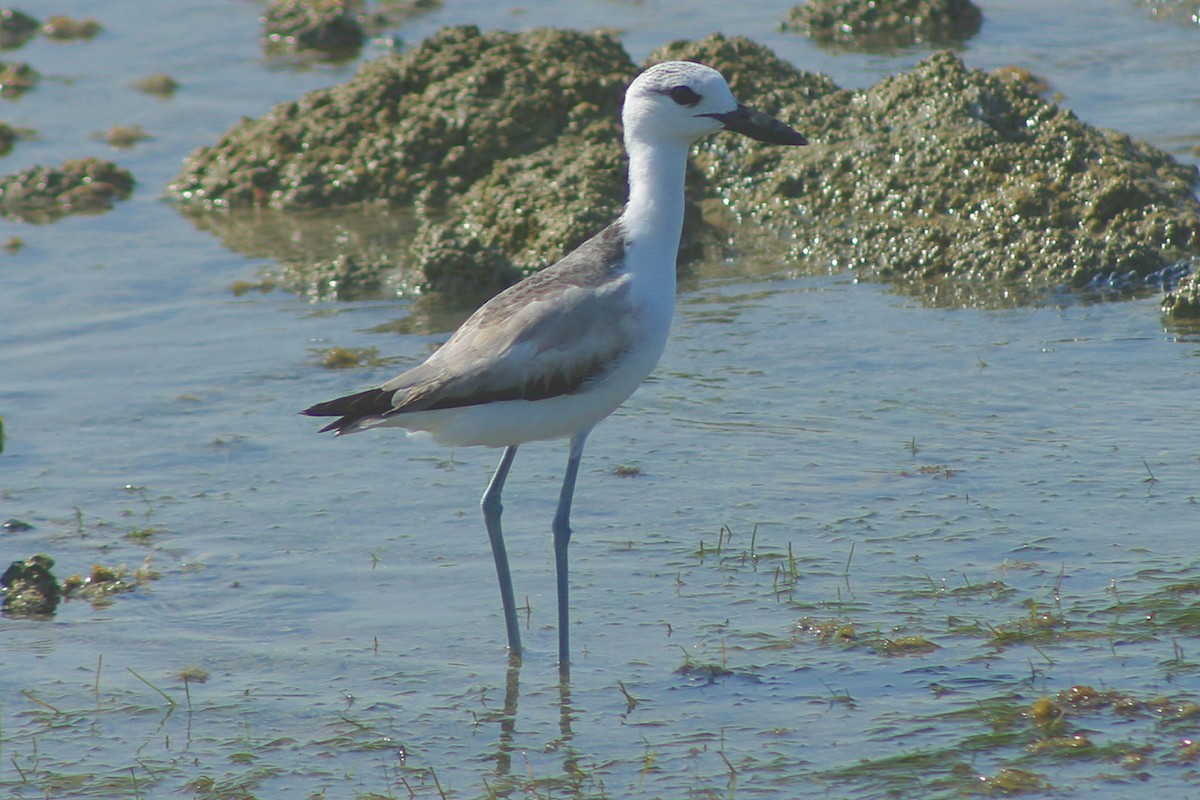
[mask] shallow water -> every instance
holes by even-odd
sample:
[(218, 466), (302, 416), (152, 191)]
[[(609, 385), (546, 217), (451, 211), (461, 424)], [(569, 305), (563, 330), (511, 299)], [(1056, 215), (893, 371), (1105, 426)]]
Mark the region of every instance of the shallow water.
[[(314, 304), (281, 293), (234, 295), (228, 287), (270, 265), (232, 253), (157, 198), (187, 152), (275, 102), (348, 77), (354, 65), (294, 69), (261, 59), (255, 3), (130, 3), (104, 4), (105, 34), (88, 44), (35, 41), (17, 53), (48, 76), (31, 94), (0, 106), (0, 118), (40, 132), (4, 159), (7, 170), (104, 151), (88, 134), (116, 123), (140, 123), (157, 138), (113, 157), (140, 180), (135, 196), (109, 213), (39, 227), (0, 222), (0, 240), (20, 235), (25, 247), (0, 259), (0, 410), (7, 435), (0, 461), (0, 516), (32, 523), (33, 531), (0, 533), (0, 563), (45, 551), (61, 578), (99, 563), (137, 567), (147, 558), (160, 577), (102, 607), (71, 600), (48, 623), (0, 618), (0, 782), (14, 797), (319, 796), (835, 797), (952, 796), (1027, 772), (1051, 783), (1057, 796), (1126, 797), (1133, 791), (1195, 796), (1198, 681), (1197, 556), (1200, 340), (1162, 326), (1155, 297), (1095, 304), (1064, 297), (1037, 308), (997, 311), (934, 309), (847, 276), (793, 276), (762, 260), (706, 265), (683, 288), (671, 344), (656, 374), (588, 443), (573, 520), (574, 666), (568, 687), (557, 680), (549, 523), (566, 448), (558, 443), (523, 447), (506, 492), (506, 523), (518, 594), (529, 606), (524, 667), (507, 670), (494, 574), (475, 504), (498, 454), (441, 448), (388, 431), (332, 441), (295, 410), (377, 381), (422, 358), (446, 332), (406, 332), (410, 301)], [(1012, 2), (987, 3), (984, 30), (963, 52), (970, 66), (1025, 65), (1045, 76), (1083, 120), (1119, 128), (1196, 161), (1200, 30), (1155, 20), (1137, 2)], [(669, 38), (743, 32), (848, 86), (865, 85), (920, 58), (830, 54), (774, 27), (789, 5), (526, 3), (520, 9), (482, 2), (450, 4), (397, 32), (413, 43), (443, 24), (617, 26), (636, 60)], [(1035, 748), (1029, 704), (1082, 683), (1141, 701), (1136, 714), (1102, 705), (1070, 716), (1071, 732), (1087, 731), (1091, 749)], [(320, 367), (318, 349), (374, 346), (390, 363), (347, 372)], [(184, 84), (176, 97), (159, 101), (126, 85), (160, 69)], [(932, 653), (895, 655), (903, 636), (939, 645)], [(61, 2), (62, 13), (100, 16), (93, 3)], [(833, 622), (855, 634), (824, 642), (818, 629)], [(205, 683), (179, 679), (190, 666), (207, 672)]]

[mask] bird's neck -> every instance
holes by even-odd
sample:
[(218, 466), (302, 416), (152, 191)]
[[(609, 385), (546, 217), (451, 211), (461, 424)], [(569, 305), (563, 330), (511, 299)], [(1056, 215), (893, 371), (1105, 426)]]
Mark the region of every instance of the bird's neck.
[(628, 141), (630, 197), (621, 219), (635, 268), (641, 271), (650, 270), (660, 273), (668, 273), (673, 286), (676, 263), (684, 215), (684, 185), (689, 147), (685, 144), (673, 142), (649, 144)]

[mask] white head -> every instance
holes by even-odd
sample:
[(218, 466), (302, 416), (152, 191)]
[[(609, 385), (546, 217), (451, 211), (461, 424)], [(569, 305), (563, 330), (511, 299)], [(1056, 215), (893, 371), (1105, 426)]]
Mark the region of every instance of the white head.
[(639, 75), (627, 89), (623, 113), (626, 147), (641, 143), (677, 143), (687, 145), (704, 136), (724, 129), (738, 132), (764, 142), (786, 145), (806, 144), (804, 137), (782, 122), (737, 102), (723, 76), (712, 68), (694, 62), (672, 61), (652, 66)]

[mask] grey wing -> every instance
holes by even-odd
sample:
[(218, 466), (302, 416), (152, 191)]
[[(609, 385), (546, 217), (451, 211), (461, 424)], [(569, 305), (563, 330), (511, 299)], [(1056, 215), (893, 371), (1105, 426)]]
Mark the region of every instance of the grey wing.
[(455, 407), (515, 399), (538, 400), (579, 391), (584, 384), (610, 370), (632, 345), (634, 323), (627, 282), (619, 277), (598, 287), (561, 283), (509, 306), (505, 313), (478, 313), (466, 322), (446, 344), (421, 365), (382, 385), (381, 390), (393, 393), (393, 413)]
[(358, 429), (359, 422), (406, 412), (458, 407), (514, 399), (538, 400), (573, 393), (612, 368), (633, 343), (637, 319), (629, 297), (628, 276), (623, 273), (624, 239), (621, 222), (609, 226), (552, 266), (507, 289), (479, 308), (430, 359), (379, 387), (314, 405), (302, 412), (314, 416), (340, 416), (324, 429), (345, 433)]

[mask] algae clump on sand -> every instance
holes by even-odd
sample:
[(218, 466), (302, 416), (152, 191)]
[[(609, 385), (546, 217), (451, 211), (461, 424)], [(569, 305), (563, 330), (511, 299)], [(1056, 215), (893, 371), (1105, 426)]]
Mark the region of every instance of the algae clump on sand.
[(781, 26), (798, 30), (820, 43), (837, 45), (850, 49), (869, 51), (885, 51), (921, 43), (951, 44), (969, 38), (979, 31), (983, 12), (970, 0), (892, 0), (885, 2), (870, 0), (808, 0), (791, 9)]
[(293, 209), (382, 200), (440, 207), (494, 170), (498, 161), (527, 154), (554, 143), (573, 127), (585, 127), (592, 117), (616, 115), (622, 89), (634, 67), (618, 44), (608, 36), (562, 31), (481, 34), (475, 27), (447, 28), (403, 56), (387, 56), (364, 64), (350, 81), (280, 104), (260, 118), (239, 122), (215, 146), (200, 148), (186, 160), (183, 172), (167, 187), (170, 195), (186, 204), (217, 208), (256, 205)]
[(40, 224), (52, 222), (72, 213), (97, 213), (109, 210), (116, 201), (126, 199), (131, 195), (136, 182), (130, 172), (111, 162), (89, 157), (64, 161), (60, 166), (52, 167), (37, 165), (16, 173), (0, 176), (0, 214), (7, 218)]
[(48, 617), (53, 615), (61, 599), (61, 591), (57, 580), (53, 573), (54, 559), (42, 554), (37, 554), (25, 560), (12, 562), (0, 577), (0, 593), (3, 597), (2, 610), (5, 615), (15, 617)]
[[(261, 254), (303, 238), (305, 247), (287, 252), (281, 284), (317, 296), (344, 296), (389, 274), (392, 289), (496, 290), (525, 271), (513, 262), (550, 230), (573, 246), (610, 219), (623, 201), (618, 116), (623, 88), (636, 68), (619, 44), (607, 35), (551, 30), (515, 34), (460, 27), (445, 29), (410, 52), (366, 63), (351, 81), (278, 106), (259, 119), (240, 122), (216, 144), (193, 152), (167, 193), (187, 207), (209, 209), (261, 206), (292, 210), (384, 203), (412, 211), (415, 221), (370, 210), (365, 228), (347, 214), (326, 234), (305, 232), (285, 215), (269, 216), (267, 226), (246, 226), (235, 214), (199, 216), (199, 224), (212, 228), (236, 248)], [(453, 216), (475, 184), (486, 181), (523, 184), (505, 223), (512, 229), (501, 246), (461, 230), (464, 223)], [(347, 240), (373, 244), (357, 252), (346, 252)], [(414, 248), (410, 238), (417, 229), (428, 229)], [(570, 187), (565, 181), (572, 168), (581, 179)], [(395, 248), (377, 247), (383, 237), (397, 241)]]
[[(785, 66), (776, 67), (769, 111), (796, 122), (815, 143), (791, 158), (720, 136), (703, 142), (698, 162), (722, 179), (723, 193), (744, 193), (738, 173), (747, 167), (748, 152), (769, 179), (753, 185), (748, 195), (729, 202), (764, 227), (792, 237), (791, 256), (811, 268), (852, 269), (860, 276), (906, 284), (930, 300), (993, 304), (1021, 288), (1064, 284), (1079, 288), (1098, 273), (1148, 274), (1200, 252), (1200, 204), (1192, 193), (1199, 174), (1163, 151), (1119, 133), (1093, 128), (1020, 82), (965, 67), (956, 55), (939, 51), (906, 72), (859, 91), (840, 90), (830, 82), (822, 90), (800, 72), (789, 80)], [(711, 37), (701, 42), (674, 45), (655, 54), (661, 57), (692, 57), (706, 60), (735, 77), (772, 56), (749, 41)]]
[[(762, 236), (784, 241), (788, 265), (818, 272), (853, 269), (861, 277), (896, 282), (933, 302), (987, 305), (1018, 302), (1051, 285), (1082, 287), (1097, 274), (1148, 275), (1200, 252), (1200, 204), (1193, 193), (1198, 170), (1149, 145), (1087, 125), (1022, 82), (968, 68), (951, 52), (935, 53), (911, 69), (862, 90), (844, 90), (824, 75), (799, 71), (750, 39), (716, 36), (661, 47), (649, 61), (683, 57), (708, 63), (725, 73), (739, 98), (789, 122), (811, 139), (810, 147), (786, 151), (734, 136), (711, 136), (697, 147), (688, 185), (690, 208), (685, 255), (716, 231), (720, 221), (694, 212), (724, 205), (733, 219), (756, 223), (727, 227), (728, 242), (735, 247)], [(219, 211), (195, 216), (237, 249), (281, 260), (280, 284), (319, 298), (408, 291), (490, 292), (555, 259), (612, 220), (624, 201), (625, 178), (618, 120), (621, 94), (637, 68), (617, 42), (603, 34), (542, 30), (516, 34), (447, 28), (411, 51), (365, 64), (351, 81), (280, 105), (259, 119), (240, 122), (216, 144), (193, 153), (167, 192), (187, 209)], [(235, 212), (250, 205), (282, 210), (253, 216)]]

